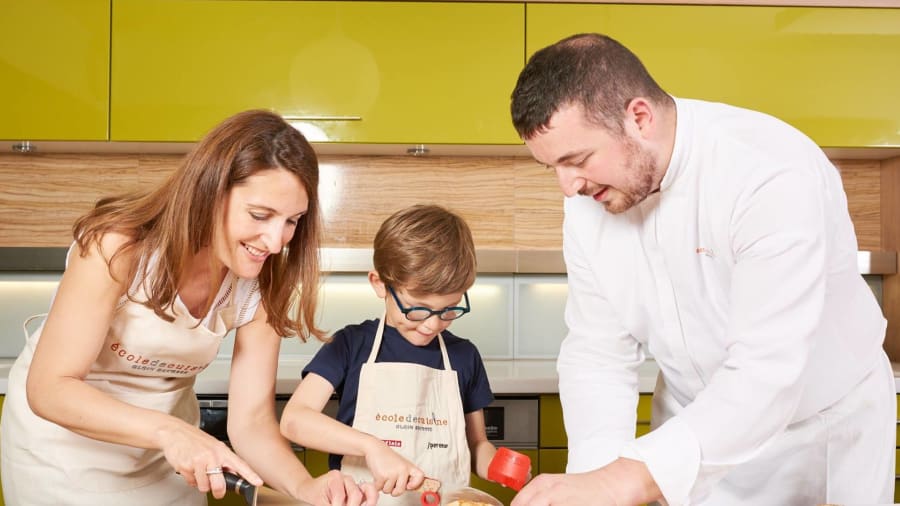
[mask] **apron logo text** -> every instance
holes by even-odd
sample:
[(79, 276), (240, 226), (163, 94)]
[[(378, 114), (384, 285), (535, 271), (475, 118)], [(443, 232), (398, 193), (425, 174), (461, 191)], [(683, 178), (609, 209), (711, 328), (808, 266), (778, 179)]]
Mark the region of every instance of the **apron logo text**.
[(396, 448), (402, 447), (402, 441), (398, 440), (384, 440), (384, 443), (389, 447), (398, 447)]
[(419, 417), (411, 415), (395, 414), (386, 415), (380, 413), (375, 415), (375, 421), (395, 423), (396, 422), (403, 422), (424, 425), (447, 426), (449, 422), (447, 419), (439, 419), (432, 415), (432, 417)]
[(434, 448), (444, 449), (448, 448), (449, 445), (445, 443), (436, 443), (428, 442), (427, 444), (427, 448), (425, 449), (436, 449)]
[(153, 371), (174, 374), (187, 374), (205, 369), (207, 366), (200, 366), (181, 363), (170, 362), (158, 359), (148, 358), (141, 355), (137, 355), (130, 353), (118, 343), (112, 343), (109, 348), (114, 354), (128, 362), (132, 362), (131, 368), (144, 371)]

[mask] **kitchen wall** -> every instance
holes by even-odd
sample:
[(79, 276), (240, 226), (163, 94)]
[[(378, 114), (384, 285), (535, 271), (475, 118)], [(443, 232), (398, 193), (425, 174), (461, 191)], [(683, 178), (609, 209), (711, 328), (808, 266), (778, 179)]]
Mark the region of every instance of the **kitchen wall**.
[[(381, 221), (395, 210), (412, 203), (435, 202), (455, 209), (470, 222), (478, 250), (549, 252), (558, 254), (561, 244), (562, 199), (552, 174), (527, 157), (444, 156), (440, 157), (327, 155), (321, 157), (323, 215), (325, 223), (325, 246), (336, 248), (368, 248)], [(178, 164), (180, 154), (35, 154), (29, 155), (0, 155), (0, 247), (66, 247), (71, 242), (71, 223), (101, 196), (148, 187), (160, 183)], [(473, 313), (455, 323), (452, 329), (474, 341), (488, 358), (553, 358), (565, 331), (561, 313), (565, 302), (565, 275), (553, 268), (545, 275), (512, 271), (481, 274), (472, 292)], [(843, 178), (861, 250), (896, 250), (897, 238), (883, 232), (895, 225), (897, 214), (884, 214), (900, 197), (896, 192), (900, 161), (896, 160), (835, 159)], [(21, 347), (21, 321), (30, 314), (45, 310), (59, 273), (28, 273), (4, 272), (0, 278), (0, 356), (14, 356)], [(322, 290), (321, 325), (332, 330), (380, 313), (379, 300), (373, 296), (362, 273), (330, 274)], [(895, 276), (868, 278), (878, 297), (884, 296), (885, 308), (899, 306)], [(285, 354), (312, 354), (317, 345), (290, 340), (285, 345)]]
[[(540, 359), (555, 358), (566, 331), (562, 319), (566, 296), (565, 275), (488, 275), (479, 276), (469, 293), (472, 311), (452, 324), (451, 331), (474, 342), (484, 357), (490, 359)], [(0, 273), (0, 354), (0, 358), (16, 357), (24, 344), (23, 322), (30, 316), (46, 312), (59, 279), (60, 273)], [(333, 332), (346, 325), (381, 316), (384, 306), (383, 301), (375, 296), (364, 273), (337, 273), (326, 276), (320, 292), (320, 306), (317, 320), (320, 327)], [(292, 337), (283, 341), (282, 356), (312, 356), (321, 345), (316, 339), (305, 343)], [(233, 336), (231, 332), (221, 348), (219, 357), (228, 357), (232, 354)], [(40, 317), (28, 325), (29, 332), (33, 332), (41, 322)]]

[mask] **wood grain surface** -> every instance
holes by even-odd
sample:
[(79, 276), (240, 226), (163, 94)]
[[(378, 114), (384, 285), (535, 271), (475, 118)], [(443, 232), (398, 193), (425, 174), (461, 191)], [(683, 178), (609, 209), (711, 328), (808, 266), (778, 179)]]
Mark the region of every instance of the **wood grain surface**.
[[(438, 203), (454, 209), (470, 223), (478, 248), (540, 250), (561, 248), (562, 197), (552, 173), (529, 158), (508, 157), (323, 156), (321, 160), (321, 196), (325, 227), (325, 247), (369, 247), (380, 222), (394, 211), (413, 203)], [(182, 155), (75, 155), (53, 154), (21, 155), (0, 155), (0, 246), (67, 246), (71, 241), (71, 227), (74, 220), (102, 196), (148, 189), (162, 182), (178, 165)], [(837, 160), (848, 196), (848, 204), (856, 228), (860, 250), (882, 250), (881, 162), (876, 160)]]

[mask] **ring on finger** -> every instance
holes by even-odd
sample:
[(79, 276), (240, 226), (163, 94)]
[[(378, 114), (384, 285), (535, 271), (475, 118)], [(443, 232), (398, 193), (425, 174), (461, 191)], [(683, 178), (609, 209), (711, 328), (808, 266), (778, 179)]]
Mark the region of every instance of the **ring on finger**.
[(218, 474), (222, 474), (224, 469), (220, 466), (212, 468), (206, 470), (205, 473), (208, 475)]

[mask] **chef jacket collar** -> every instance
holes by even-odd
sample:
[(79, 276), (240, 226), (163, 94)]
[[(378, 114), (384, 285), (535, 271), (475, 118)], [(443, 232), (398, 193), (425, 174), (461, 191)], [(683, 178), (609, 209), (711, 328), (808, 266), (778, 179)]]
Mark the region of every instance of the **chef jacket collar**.
[(690, 106), (687, 102), (676, 97), (672, 97), (675, 103), (676, 117), (676, 126), (675, 131), (674, 144), (670, 161), (660, 185), (660, 191), (665, 191), (670, 188), (685, 166), (685, 161), (688, 159), (689, 133), (692, 127), (693, 119)]

